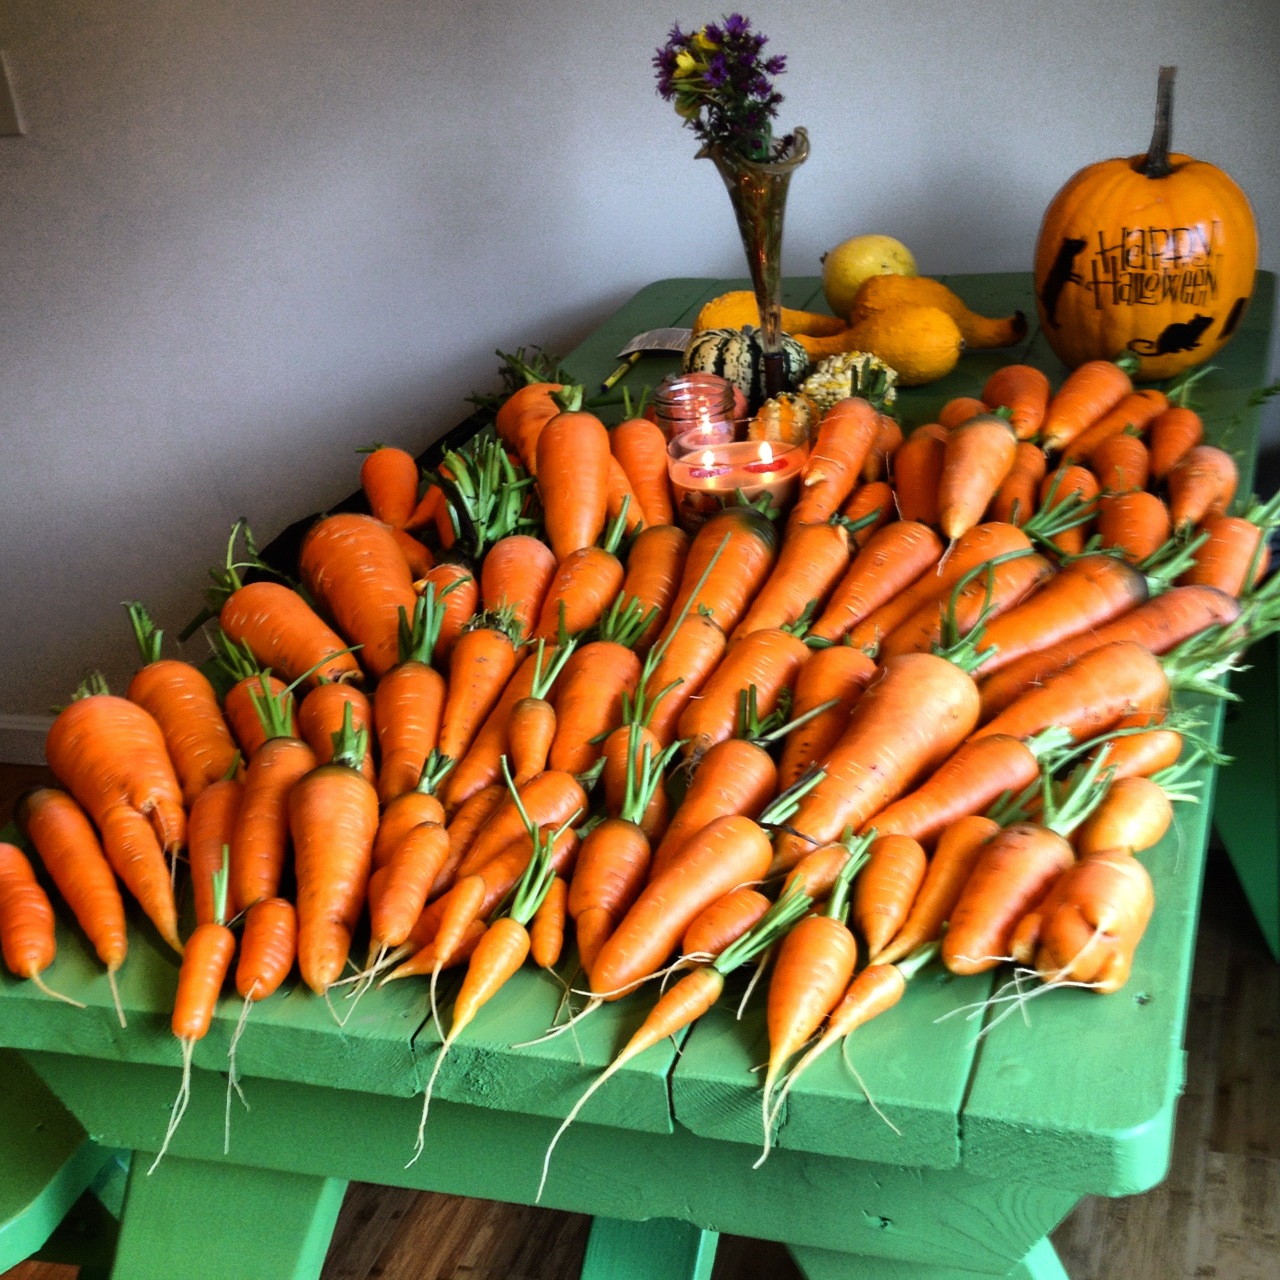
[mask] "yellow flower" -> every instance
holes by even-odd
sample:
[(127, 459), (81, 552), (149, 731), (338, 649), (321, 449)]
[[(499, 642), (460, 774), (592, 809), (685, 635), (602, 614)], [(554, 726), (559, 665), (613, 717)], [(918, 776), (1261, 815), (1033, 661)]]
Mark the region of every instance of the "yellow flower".
[(688, 77), (698, 73), (699, 65), (693, 54), (686, 49), (679, 51), (676, 55), (675, 68), (672, 74), (673, 78)]
[(704, 53), (712, 53), (718, 50), (720, 46), (709, 38), (706, 33), (706, 28), (704, 27), (694, 34), (691, 39), (692, 44)]

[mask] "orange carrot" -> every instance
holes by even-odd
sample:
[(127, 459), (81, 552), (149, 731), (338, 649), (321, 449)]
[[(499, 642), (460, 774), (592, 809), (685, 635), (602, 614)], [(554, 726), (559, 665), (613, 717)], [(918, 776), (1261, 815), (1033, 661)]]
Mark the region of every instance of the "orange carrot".
[(517, 667), (518, 655), (509, 615), (481, 613), (473, 619), (458, 638), (451, 658), (449, 679), (442, 715), (438, 744), (439, 751), (451, 760), (460, 761), (470, 747), (486, 718), (500, 698)]
[(778, 789), (784, 791), (794, 786), (810, 768), (821, 765), (847, 725), (853, 706), (877, 672), (876, 664), (865, 652), (846, 644), (833, 644), (812, 653), (799, 669), (793, 686), (790, 715), (793, 719), (804, 721), (785, 735), (777, 767)]
[(1039, 685), (1053, 673), (1091, 650), (1116, 641), (1132, 641), (1158, 655), (1211, 627), (1228, 625), (1240, 616), (1240, 605), (1232, 597), (1214, 588), (1176, 585), (1097, 628), (1089, 629), (1020, 658), (980, 682), (984, 724), (1028, 690)]
[(600, 546), (577, 548), (561, 559), (546, 595), (532, 635), (533, 639), (556, 640), (561, 634), (578, 635), (599, 624), (620, 592), (625, 574), (622, 564), (613, 550)]
[(1200, 444), (1188, 450), (1166, 475), (1165, 482), (1170, 516), (1176, 532), (1202, 522), (1207, 516), (1225, 514), (1235, 495), (1239, 477), (1238, 469), (1232, 454), (1214, 445)]
[[(616, 817), (626, 802), (628, 786), (632, 785), (632, 759), (642, 759), (646, 748), (653, 758), (664, 748), (646, 725), (635, 719), (630, 699), (623, 714), (623, 723), (609, 733), (603, 744), (600, 783), (603, 789), (605, 812)], [(665, 832), (670, 816), (670, 804), (665, 787), (657, 787), (644, 814), (637, 821), (651, 840), (659, 840)]]
[(932, 526), (938, 524), (938, 494), (944, 461), (948, 429), (936, 423), (927, 423), (918, 427), (910, 433), (893, 455), (892, 479), (900, 520), (917, 521)]
[(919, 948), (939, 939), (978, 857), (985, 845), (1000, 829), (1000, 823), (978, 813), (954, 819), (941, 830), (923, 880), (906, 919), (891, 941), (881, 949), (869, 952), (873, 964), (888, 965), (897, 963)]
[[(1149, 776), (1112, 776), (1098, 805), (1076, 831), (1073, 842), (1079, 856), (1116, 851), (1134, 853), (1151, 848), (1160, 841), (1172, 826), (1174, 803), (1197, 801), (1198, 784), (1185, 776), (1196, 761), (1194, 757)], [(1109, 767), (1110, 753), (1102, 762)]]
[(632, 646), (638, 653), (645, 654), (665, 625), (682, 576), (689, 546), (689, 537), (680, 527), (670, 524), (647, 525), (632, 541), (626, 555), (625, 576), (618, 597), (625, 601), (637, 600), (642, 614), (654, 613), (653, 620)]
[(939, 424), (949, 431), (974, 416), (992, 411), (995, 407), (976, 397), (968, 396), (957, 396), (947, 401), (938, 412), (937, 420)]
[(1164, 392), (1154, 388), (1142, 388), (1129, 392), (1113, 407), (1098, 418), (1066, 445), (1062, 453), (1063, 461), (1092, 463), (1093, 454), (1102, 442), (1112, 436), (1126, 431), (1139, 437), (1169, 405), (1168, 397)]
[(234, 911), (243, 911), (256, 900), (278, 895), (288, 851), (289, 832), (288, 799), (296, 781), (316, 767), (315, 753), (305, 741), (291, 733), (286, 701), (263, 693), (257, 704), (267, 738), (249, 760), (241, 803), (238, 810), (230, 846), (229, 889)]
[(1148, 776), (1170, 768), (1179, 761), (1184, 743), (1183, 736), (1171, 718), (1158, 714), (1141, 713), (1123, 717), (1086, 758), (1093, 761), (1105, 749), (1107, 768), (1114, 780), (1132, 776)]
[(24, 852), (12, 843), (0, 841), (0, 951), (9, 970), (18, 977), (31, 981), (46, 994), (75, 1003), (53, 991), (46, 985), (41, 975), (52, 964), (56, 954), (55, 918), (52, 905)]
[(283, 701), (289, 717), (289, 732), (295, 734), (293, 684), (289, 684), (259, 667), (250, 654), (221, 637), (215, 652), (215, 660), (234, 682), (223, 697), (223, 714), (239, 747), (242, 759), (248, 761), (265, 740), (265, 732), (256, 705), (256, 699), (265, 693)]
[(506, 796), (494, 809), (475, 838), (458, 868), (459, 877), (480, 871), (489, 859), (499, 854), (510, 842), (524, 834), (526, 816), (539, 826), (561, 827), (572, 815), (587, 808), (586, 794), (580, 782), (573, 775), (548, 769)]
[(538, 966), (545, 969), (552, 969), (558, 963), (562, 953), (566, 930), (568, 881), (563, 877), (556, 874), (548, 887), (546, 895), (534, 914), (529, 926), (530, 956)]
[[(355, 728), (366, 730), (371, 737), (373, 731), (374, 711), (369, 698), (359, 686), (344, 683), (323, 682), (305, 693), (297, 709), (298, 733), (312, 749), (317, 764), (328, 763), (334, 755), (334, 735), (340, 730), (349, 709)], [(377, 774), (371, 744), (366, 751), (361, 771), (369, 782), (377, 783)], [(378, 690), (391, 678), (389, 674), (378, 682)]]
[(393, 528), (404, 530), (418, 505), (419, 471), (417, 461), (407, 450), (393, 446), (376, 445), (366, 451), (359, 473), (359, 482), (373, 516)]
[(1099, 491), (1098, 481), (1089, 469), (1081, 465), (1064, 463), (1045, 475), (1040, 488), (1040, 507), (1042, 511), (1051, 512), (1056, 510), (1075, 511), (1088, 518), (1072, 524), (1053, 535), (1051, 541), (1062, 556), (1079, 555), (1083, 550), (1097, 506)]
[(1139, 566), (1166, 545), (1173, 532), (1172, 525), (1167, 506), (1157, 494), (1144, 490), (1129, 492), (1101, 493), (1098, 500), (1096, 531), (1100, 548), (1118, 550), (1129, 563)]
[(1050, 399), (1040, 431), (1042, 445), (1049, 452), (1059, 452), (1134, 389), (1129, 372), (1134, 366), (1126, 360), (1090, 360), (1072, 370)]
[(545, 542), (529, 534), (511, 534), (496, 542), (485, 555), (480, 578), (480, 602), (483, 609), (491, 613), (510, 608), (515, 623), (525, 637), (532, 633), (556, 570), (556, 556)]
[(526, 468), (531, 472), (536, 471), (536, 443), (542, 427), (562, 410), (555, 396), (564, 389), (562, 383), (541, 378), (516, 358), (508, 358), (508, 363), (513, 365), (526, 379), (526, 383), (508, 396), (498, 408), (495, 417), (495, 428), (498, 438), (514, 450)]
[(845, 573), (836, 585), (825, 607), (809, 629), (809, 638), (834, 642), (848, 634), (850, 630), (922, 577), (941, 557), (944, 545), (932, 529), (920, 522), (904, 520), (890, 523), (874, 534), (854, 557)]
[(377, 679), (397, 661), (399, 608), (411, 614), (416, 597), (413, 576), (404, 555), (388, 527), (372, 517), (357, 513), (343, 513), (322, 517), (304, 535), (299, 560), (302, 579), (312, 597), (331, 614), (341, 635), (359, 648), (358, 657), (363, 669)]
[[(439, 629), (432, 653), (434, 662), (447, 664), (459, 636), (481, 608), (480, 586), (470, 568), (463, 564), (450, 561), (441, 561), (413, 585), (420, 596), (432, 587), (440, 610)], [(519, 604), (512, 606), (512, 618), (518, 621), (523, 617)], [(397, 619), (397, 658), (399, 655), (399, 636)], [(413, 609), (409, 609), (408, 616), (413, 618)]]
[(790, 518), (796, 523), (821, 523), (836, 513), (857, 484), (864, 464), (876, 441), (881, 425), (881, 414), (871, 402), (860, 397), (848, 397), (834, 404), (823, 417), (802, 473), (802, 490)]
[(872, 954), (880, 953), (904, 924), (925, 876), (928, 860), (923, 846), (910, 836), (899, 834), (883, 834), (872, 840), (867, 851), (867, 864), (859, 873), (855, 883), (851, 917)]
[(209, 678), (191, 662), (161, 658), (162, 631), (157, 628), (140, 602), (125, 603), (144, 663), (132, 678), (125, 695), (150, 713), (159, 726), (169, 755), (181, 783), (184, 801), (189, 806), (202, 789), (236, 766), (238, 750)]
[(1280, 500), (1274, 497), (1266, 504), (1256, 504), (1241, 516), (1209, 515), (1202, 520), (1196, 531), (1208, 536), (1193, 550), (1191, 566), (1177, 578), (1179, 583), (1212, 586), (1238, 598), (1255, 588), (1264, 576), (1269, 566), (1268, 538), (1277, 521), (1277, 504)]
[(697, 695), (718, 666), (728, 648), (725, 633), (713, 618), (704, 612), (688, 615), (650, 654), (659, 653), (659, 660), (653, 664), (642, 688), (642, 697), (651, 710), (647, 725), (662, 744), (669, 744), (675, 737), (678, 720), (684, 709)]
[(666, 867), (653, 876), (601, 948), (589, 973), (592, 992), (606, 1000), (617, 998), (655, 972), (667, 960), (695, 916), (711, 902), (738, 885), (762, 879), (769, 866), (769, 840), (763, 829), (749, 818), (735, 815), (717, 818), (692, 837)]
[(341, 974), (347, 960), (352, 933), (364, 906), (366, 886), (372, 866), (372, 848), (378, 822), (377, 790), (359, 772), (366, 748), (366, 731), (354, 729), (349, 711), (331, 762), (317, 766), (293, 783), (288, 796), (288, 821), (297, 880), (298, 960), (301, 979), (321, 996)]
[(425, 822), (414, 826), (401, 840), (386, 863), (376, 873), (381, 877), (379, 891), (375, 894), (370, 886), (369, 907), (372, 949), (392, 950), (405, 942), (424, 907), (433, 885), (448, 859), (451, 844), (446, 828), (440, 824)]
[(667, 462), (667, 441), (660, 427), (642, 417), (629, 418), (610, 430), (610, 449), (627, 477), (638, 501), (639, 513), (646, 527), (674, 524), (673, 504)]
[(260, 1001), (275, 993), (288, 976), (296, 959), (297, 933), (296, 911), (292, 902), (284, 898), (276, 897), (256, 901), (245, 914), (235, 978), (237, 992), (247, 1001)]
[(89, 679), (78, 696), (58, 713), (46, 736), (45, 753), (49, 767), (91, 817), (100, 834), (105, 855), (117, 875), (169, 945), (180, 951), (174, 895), (165, 853), (175, 853), (186, 840), (186, 816), (180, 785), (168, 756), (160, 728), (150, 714), (132, 702), (106, 692), (105, 682)]
[(881, 480), (858, 485), (840, 508), (840, 515), (847, 523), (850, 533), (850, 540), (854, 550), (860, 550), (879, 529), (887, 525), (896, 518), (896, 506), (893, 488), (887, 481)]
[(1146, 490), (1149, 477), (1149, 454), (1146, 444), (1141, 437), (1127, 429), (1108, 436), (1094, 448), (1087, 462), (1098, 480), (1102, 493), (1119, 493)]
[(1014, 463), (997, 490), (985, 514), (987, 521), (1004, 521), (1021, 526), (1034, 516), (1038, 508), (1040, 487), (1048, 467), (1042, 447), (1028, 440), (1019, 440), (1015, 453)]
[(771, 900), (757, 889), (744, 884), (726, 893), (703, 909), (692, 921), (682, 937), (680, 948), (682, 958), (703, 960), (715, 958), (728, 946), (740, 938), (763, 917), (772, 904)]
[(86, 813), (67, 792), (52, 786), (37, 786), (22, 793), (17, 802), (15, 815), (20, 829), (33, 845), (45, 869), (107, 970), (119, 1021), (124, 1025), (115, 976), (126, 958), (128, 942), (122, 897), (97, 835)]
[(997, 415), (983, 415), (971, 419), (949, 433), (945, 445), (943, 467), (938, 486), (938, 526), (944, 537), (952, 542), (978, 524), (1015, 462), (1017, 439), (1008, 420)]
[(213, 783), (203, 791), (190, 808), (188, 822), (187, 862), (190, 875), (196, 924), (216, 919), (216, 878), (226, 864), (244, 794), (244, 781), (237, 777), (228, 777)]
[(1003, 409), (1008, 411), (1009, 420), (1019, 441), (1030, 441), (1040, 433), (1051, 394), (1051, 386), (1047, 375), (1034, 366), (1020, 363), (1012, 363), (1001, 367), (990, 375), (982, 390), (981, 401), (990, 407), (988, 412)]
[(981, 680), (1023, 656), (1110, 621), (1147, 600), (1149, 592), (1146, 577), (1124, 559), (1104, 554), (1088, 554), (1069, 561), (1018, 604), (985, 622), (978, 648), (984, 659), (979, 670)]
[(849, 530), (840, 517), (822, 523), (790, 525), (770, 574), (730, 637), (731, 642), (736, 642), (752, 632), (791, 627), (806, 616), (814, 616), (850, 565), (851, 544)]
[(762, 718), (769, 716), (789, 693), (811, 652), (804, 642), (786, 630), (777, 627), (752, 631), (730, 645), (714, 671), (702, 686), (697, 697), (687, 703), (677, 723), (677, 734), (683, 740), (685, 753), (697, 757), (716, 743), (733, 736), (739, 717), (740, 698), (749, 689), (754, 691), (755, 706)]
[(1194, 409), (1175, 403), (1165, 410), (1149, 425), (1148, 438), (1151, 478), (1157, 484), (1163, 482), (1174, 465), (1192, 448), (1201, 443), (1203, 435), (1203, 424), (1200, 414)]
[(529, 693), (515, 702), (511, 709), (507, 732), (507, 746), (515, 784), (519, 787), (545, 770), (556, 735), (558, 721), (556, 705), (549, 699), (566, 663), (575, 651), (577, 641), (575, 637), (556, 647), (548, 659), (545, 640), (537, 640), (535, 647), (535, 674)]
[(872, 682), (855, 704), (846, 731), (826, 759), (823, 778), (801, 801), (787, 828), (777, 838), (771, 870), (774, 874), (790, 869), (807, 850), (834, 841), (848, 825), (856, 829), (929, 770), (941, 763), (977, 725), (979, 705), (978, 690), (971, 676), (954, 663), (936, 654), (907, 654), (884, 664), (880, 678)]
[(543, 426), (536, 444), (536, 473), (547, 539), (560, 563), (572, 552), (594, 545), (604, 530), (608, 515), (608, 485), (611, 457), (609, 431), (594, 414), (567, 407)]
[(887, 480), (890, 474), (893, 458), (904, 437), (902, 429), (896, 420), (887, 414), (881, 413), (878, 417), (876, 434), (859, 474), (859, 479), (865, 484)]
[(778, 791), (778, 770), (768, 751), (757, 743), (741, 738), (730, 738), (711, 747), (696, 764), (686, 790), (653, 854), (653, 868), (655, 874), (669, 866), (696, 835), (716, 820), (733, 815), (756, 819)]

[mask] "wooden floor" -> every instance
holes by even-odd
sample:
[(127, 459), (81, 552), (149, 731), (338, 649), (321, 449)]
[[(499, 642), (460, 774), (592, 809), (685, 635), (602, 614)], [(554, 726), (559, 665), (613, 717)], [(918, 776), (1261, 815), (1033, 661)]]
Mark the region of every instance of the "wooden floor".
[[(1163, 1184), (1142, 1196), (1121, 1199), (1087, 1198), (1052, 1236), (1071, 1280), (1280, 1280), (1280, 967), (1272, 961), (1225, 855), (1211, 851), (1206, 879), (1188, 1028), (1188, 1080), (1179, 1109), (1172, 1170)], [(575, 1280), (586, 1245), (589, 1220), (577, 1215), (356, 1184), (347, 1193), (322, 1280)], [(712, 1280), (798, 1280), (800, 1273), (781, 1247), (724, 1236), (717, 1257)], [(7, 819), (14, 795), (43, 771), (0, 765), (0, 820)], [(0, 1280), (75, 1280), (74, 1268), (27, 1263), (5, 1274)]]

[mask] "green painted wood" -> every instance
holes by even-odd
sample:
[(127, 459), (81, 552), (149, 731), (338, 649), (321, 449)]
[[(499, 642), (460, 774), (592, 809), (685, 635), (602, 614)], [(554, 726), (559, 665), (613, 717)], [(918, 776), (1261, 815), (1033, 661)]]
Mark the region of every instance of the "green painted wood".
[(149, 1161), (137, 1160), (130, 1175), (124, 1219), (118, 1243), (113, 1280), (171, 1280), (178, 1275), (194, 1280), (313, 1280), (320, 1272), (347, 1185), (339, 1179), (209, 1163), (167, 1154), (153, 1172), (148, 1172)]
[(710, 1280), (719, 1236), (717, 1232), (703, 1230), (676, 1219), (652, 1219), (640, 1222), (626, 1222), (597, 1216), (592, 1223), (579, 1280)]
[(1230, 704), (1224, 712), (1223, 748), (1234, 760), (1220, 775), (1213, 821), (1273, 956), (1280, 962), (1280, 797), (1276, 794), (1280, 772), (1280, 680), (1277, 673), (1277, 641), (1273, 635), (1250, 651), (1247, 669), (1232, 676), (1231, 687), (1242, 701)]
[(6, 1270), (40, 1251), (109, 1159), (111, 1150), (92, 1141), (84, 1129), (16, 1052), (0, 1049), (0, 1211), (0, 1270)]
[(1050, 1241), (1044, 1237), (1011, 1269), (994, 1273), (959, 1270), (950, 1266), (934, 1267), (917, 1263), (843, 1254), (794, 1246), (790, 1248), (793, 1259), (807, 1280), (990, 1280), (997, 1275), (1009, 1280), (1070, 1280)]
[[(975, 1176), (962, 1168), (933, 1170), (779, 1149), (755, 1170), (756, 1145), (706, 1140), (678, 1126), (665, 1135), (585, 1123), (571, 1126), (554, 1152), (541, 1204), (618, 1220), (674, 1218), (705, 1229), (828, 1249), (998, 1274), (1013, 1266), (1074, 1207), (1078, 1197), (1069, 1191), (1036, 1188), (1004, 1174), (996, 1179)], [(222, 1081), (195, 1073), (190, 1107), (174, 1138), (170, 1154), (221, 1166), (233, 1160), (248, 1166), (533, 1204), (546, 1151), (557, 1125), (554, 1119), (440, 1102), (432, 1107), (422, 1156), (410, 1164), (420, 1110), (415, 1100), (263, 1080), (253, 1082), (252, 1109), (233, 1116), (230, 1160), (222, 1156)], [(127, 1146), (153, 1134), (156, 1118), (167, 1116), (177, 1078), (167, 1069), (128, 1063), (90, 1063), (69, 1054), (35, 1053), (25, 1055), (42, 1077), (103, 1140)], [(130, 1198), (125, 1221), (138, 1210)]]

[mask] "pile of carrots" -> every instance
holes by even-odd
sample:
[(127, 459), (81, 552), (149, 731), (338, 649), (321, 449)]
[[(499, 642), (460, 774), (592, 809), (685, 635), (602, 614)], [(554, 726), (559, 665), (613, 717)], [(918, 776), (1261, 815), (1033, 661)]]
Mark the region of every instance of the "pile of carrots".
[[(320, 997), (420, 975), (437, 1019), (439, 975), (465, 970), (436, 1064), (493, 993), (527, 962), (562, 969), (582, 1001), (569, 1022), (621, 997), (654, 1002), (650, 1014), (592, 1091), (625, 1062), (701, 1017), (743, 965), (766, 972), (770, 1057), (761, 1097), (766, 1152), (788, 1088), (831, 1045), (899, 1001), (911, 976), (935, 962), (967, 975), (1013, 961), (1041, 982), (1113, 991), (1123, 984), (1155, 901), (1151, 878), (1137, 857), (1167, 830), (1191, 761), (1211, 752), (1174, 698), (1179, 690), (1221, 692), (1218, 678), (1280, 620), (1266, 555), (1278, 504), (1241, 504), (1232, 455), (1206, 441), (1186, 394), (1134, 387), (1123, 362), (1091, 362), (1054, 389), (1040, 370), (1014, 363), (910, 433), (865, 399), (840, 400), (818, 423), (798, 500), (790, 510), (731, 504), (689, 531), (675, 525), (662, 431), (640, 413), (610, 428), (581, 405), (580, 390), (534, 377), (500, 403), (493, 427), (425, 473), (403, 449), (375, 447), (359, 469), (369, 512), (322, 515), (303, 540), (296, 580), (267, 568), (240, 524), (210, 594), (212, 665), (167, 658), (145, 610), (130, 605), (141, 665), (122, 694), (89, 683), (55, 719), (46, 753), (59, 784), (27, 793), (17, 815), (28, 849), (0, 848), (0, 932), (9, 969), (39, 981), (53, 960), (52, 914), (28, 853), (58, 889), (114, 979), (127, 954), (122, 886), (182, 960), (173, 1027), (188, 1057), (231, 978), (246, 1004), (269, 997), (293, 971)], [(197, 928), (183, 939), (173, 869), (184, 858)]]

